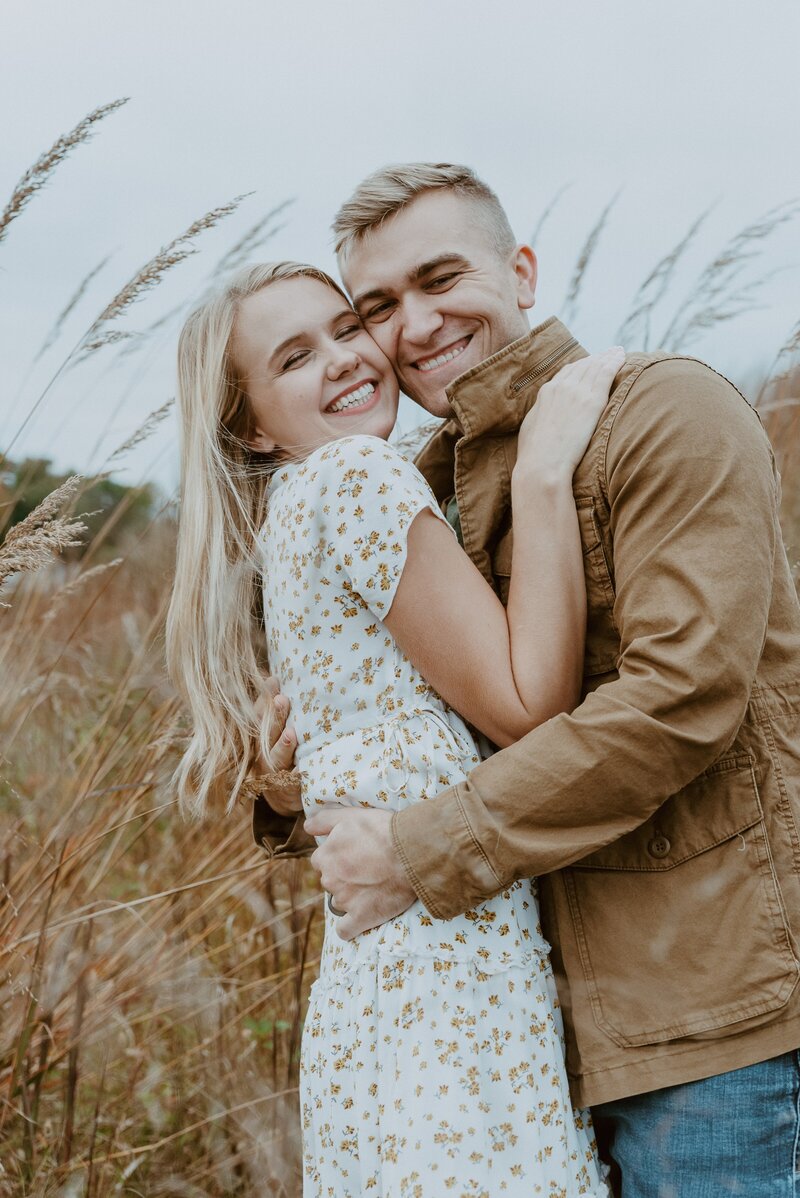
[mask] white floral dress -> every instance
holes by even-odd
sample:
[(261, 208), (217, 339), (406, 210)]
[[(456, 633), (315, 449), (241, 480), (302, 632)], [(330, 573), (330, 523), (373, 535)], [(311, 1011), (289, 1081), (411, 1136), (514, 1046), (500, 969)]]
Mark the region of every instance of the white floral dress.
[[(535, 888), (521, 881), (481, 906), (447, 922), (434, 919), (419, 902), (390, 922), (345, 944), (335, 934), (335, 916), (328, 912), (319, 978), (312, 987), (302, 1043), (301, 1094), (304, 1141), (304, 1194), (328, 1198), (467, 1198), (605, 1195), (587, 1113), (572, 1111), (565, 1074), (561, 1022), (545, 940), (539, 928)], [(336, 440), (273, 476), (263, 533), (265, 618), (270, 666), (292, 704), (306, 812), (330, 803), (396, 809), (424, 800), (463, 778), (479, 759), (475, 743), (461, 718), (441, 700), (397, 646), (383, 624), (404, 567), (409, 524), (426, 507), (443, 519), (431, 491), (415, 467), (377, 437), (355, 436)]]

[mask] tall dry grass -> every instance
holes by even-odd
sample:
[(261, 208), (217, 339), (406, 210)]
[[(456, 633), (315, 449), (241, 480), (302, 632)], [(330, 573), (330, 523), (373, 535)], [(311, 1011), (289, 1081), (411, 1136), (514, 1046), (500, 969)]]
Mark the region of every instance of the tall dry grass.
[[(271, 867), (250, 840), (248, 809), (228, 820), (193, 826), (179, 817), (170, 783), (185, 728), (164, 670), (162, 636), (174, 555), (175, 517), (169, 504), (113, 561), (102, 560), (109, 524), (99, 529), (79, 564), (42, 566), (83, 534), (80, 497), (93, 480), (73, 479), (6, 535), (0, 554), (0, 674), (0, 827), (2, 838), (0, 890), (0, 1195), (295, 1195), (298, 1191), (297, 1061), (304, 1003), (320, 947), (320, 900), (304, 862)], [(7, 452), (64, 368), (119, 341), (137, 343), (119, 323), (129, 309), (195, 250), (198, 237), (235, 211), (239, 198), (206, 214), (161, 250), (114, 295), (68, 353), (3, 450)], [(2, 235), (68, 155), (117, 104), (93, 112), (27, 171), (0, 219)], [(282, 206), (266, 214), (229, 248), (215, 273), (228, 271), (273, 236)], [(153, 431), (170, 407), (168, 400), (108, 458), (112, 467)], [(58, 343), (63, 325), (105, 262), (83, 282), (45, 339), (42, 352)], [(17, 494), (0, 511), (2, 532)], [(177, 323), (185, 305), (168, 315)]]
[[(17, 571), (0, 597), (0, 752), (0, 954), (0, 1198), (135, 1195), (205, 1198), (299, 1194), (297, 1067), (302, 1018), (320, 947), (321, 907), (316, 881), (303, 861), (269, 865), (250, 842), (248, 810), (199, 826), (180, 819), (169, 782), (185, 726), (164, 671), (162, 633), (174, 552), (174, 513), (169, 505), (112, 561), (103, 560), (108, 527), (97, 533), (81, 563), (43, 568), (32, 537), (49, 528), (48, 552), (79, 532), (82, 486), (75, 484), (5, 543)], [(203, 231), (233, 211), (225, 204), (168, 244), (110, 300), (60, 366), (122, 341), (118, 354), (143, 353), (152, 334), (178, 323), (191, 296), (134, 338), (117, 324), (131, 306), (183, 260)], [(800, 439), (796, 330), (790, 334), (759, 400), (788, 476), (792, 476)], [(726, 318), (733, 303), (721, 277), (784, 217), (782, 208), (772, 222), (756, 222), (699, 280), (692, 309), (681, 302), (683, 325)], [(626, 333), (651, 338), (681, 255), (700, 232), (700, 220), (649, 275), (632, 302)], [(5, 230), (61, 161), (115, 105), (92, 114), (30, 169), (7, 208)], [(252, 259), (275, 230), (283, 205), (261, 218), (225, 252), (212, 276)], [(571, 278), (568, 303), (575, 307), (611, 209), (609, 204), (584, 243)], [(800, 558), (800, 490), (792, 483), (784, 488), (787, 538)], [(164, 414), (165, 404), (110, 458), (113, 464), (152, 430)], [(64, 312), (44, 341), (47, 348), (59, 342)]]
[(303, 1004), (319, 948), (320, 903), (302, 862), (270, 867), (249, 840), (246, 817), (197, 827), (179, 818), (169, 784), (182, 728), (180, 713), (163, 671), (161, 634), (174, 548), (174, 524), (164, 517), (118, 562), (86, 569), (67, 587), (58, 576), (40, 575), (19, 584), (0, 620), (1, 675), (10, 682), (0, 696), (3, 757), (0, 799), (4, 837), (0, 902), (2, 1036), (0, 1054), (2, 1172), (0, 1194), (293, 1194), (297, 1193), (296, 1070)]

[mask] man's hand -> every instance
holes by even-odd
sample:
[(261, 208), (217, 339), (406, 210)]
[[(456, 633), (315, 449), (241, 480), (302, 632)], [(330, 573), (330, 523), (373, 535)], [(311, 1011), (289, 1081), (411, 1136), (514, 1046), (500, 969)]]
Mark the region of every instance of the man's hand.
[(319, 874), (322, 886), (331, 896), (332, 904), (347, 913), (337, 920), (337, 934), (345, 941), (400, 914), (410, 906), (417, 897), (395, 852), (391, 837), (391, 812), (360, 808), (330, 808), (315, 814), (305, 822), (305, 830), (315, 836), (327, 836), (326, 841), (315, 850), (309, 861)]
[(293, 772), (297, 740), (295, 730), (286, 726), (290, 710), (289, 700), (280, 692), (278, 680), (272, 677), (267, 680), (266, 692), (257, 700), (256, 709), (259, 717), (268, 719), (268, 735), (272, 764), (267, 763), (259, 751), (251, 771), (263, 776), (260, 780), (260, 791), (270, 808), (279, 815), (288, 816), (299, 813), (302, 809), (299, 775)]

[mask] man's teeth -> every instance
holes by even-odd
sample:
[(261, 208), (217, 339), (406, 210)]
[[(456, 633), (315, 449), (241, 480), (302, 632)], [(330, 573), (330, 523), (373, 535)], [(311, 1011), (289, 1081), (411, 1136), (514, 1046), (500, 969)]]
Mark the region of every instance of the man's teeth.
[(426, 360), (420, 360), (417, 364), (419, 369), (423, 371), (428, 371), (452, 360), (461, 354), (466, 347), (466, 342), (459, 347), (448, 351), (435, 358), (430, 358)]
[(370, 383), (366, 383), (356, 390), (351, 392), (341, 399), (332, 404), (327, 410), (331, 413), (335, 413), (363, 404), (371, 397), (374, 392), (374, 384)]

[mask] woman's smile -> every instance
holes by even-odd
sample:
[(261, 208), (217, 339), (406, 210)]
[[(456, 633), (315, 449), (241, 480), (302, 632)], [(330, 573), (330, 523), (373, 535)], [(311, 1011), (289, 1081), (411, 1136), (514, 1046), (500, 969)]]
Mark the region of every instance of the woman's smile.
[(334, 399), (325, 409), (326, 414), (351, 414), (356, 411), (365, 411), (371, 409), (380, 399), (379, 386), (373, 379), (354, 384)]

